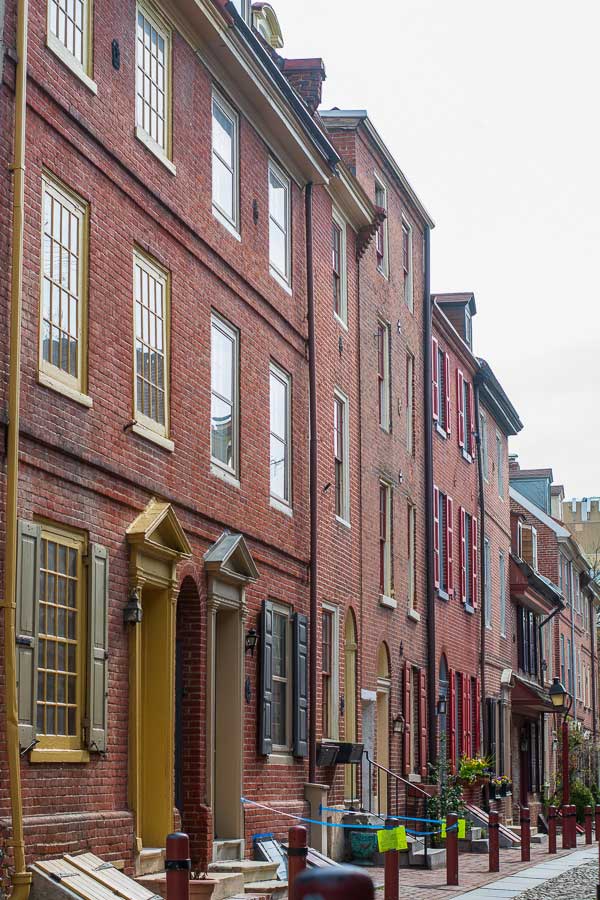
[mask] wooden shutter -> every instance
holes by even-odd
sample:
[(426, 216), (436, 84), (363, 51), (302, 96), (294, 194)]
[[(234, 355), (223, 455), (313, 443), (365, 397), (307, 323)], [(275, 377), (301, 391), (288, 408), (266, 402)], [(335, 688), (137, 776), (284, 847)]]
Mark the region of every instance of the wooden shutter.
[[(302, 614), (296, 613), (292, 616), (293, 628), (293, 755), (297, 757), (306, 757), (308, 753), (308, 617)], [(337, 677), (337, 673), (333, 671), (331, 677)], [(337, 710), (333, 710), (333, 715), (337, 715)]]
[(481, 687), (479, 679), (476, 679), (476, 704), (474, 720), (475, 722), (474, 747), (474, 753), (479, 754), (481, 747)]
[(88, 737), (88, 746), (91, 751), (105, 752), (107, 744), (108, 706), (108, 616), (109, 594), (109, 562), (106, 548), (98, 544), (91, 544), (89, 549), (88, 572), (88, 715), (89, 722)]
[(433, 500), (434, 542), (434, 584), (436, 589), (438, 589), (440, 585), (440, 557), (439, 534), (439, 489), (434, 486)]
[(446, 499), (446, 562), (447, 584), (447, 589), (449, 597), (454, 597), (454, 591), (453, 553), (453, 500), (449, 495)]
[(472, 602), (474, 609), (478, 609), (478, 561), (478, 542), (477, 519), (473, 517), (471, 520), (471, 558), (472, 580)]
[(439, 421), (439, 366), (438, 343), (437, 338), (432, 338), (432, 403), (433, 417), (434, 421)]
[(421, 763), (420, 772), (422, 778), (426, 777), (428, 772), (427, 763), (427, 708), (426, 701), (427, 697), (426, 682), (426, 674), (425, 669), (421, 669), (419, 673), (419, 717), (420, 765)]
[(17, 687), (18, 709), (18, 725), (19, 741), (21, 748), (29, 747), (36, 738), (37, 653), (40, 555), (41, 551), (41, 527), (34, 523), (18, 520), (17, 531), (16, 636)]
[(404, 664), (403, 692), (404, 696), (404, 720), (403, 747), (403, 752), (404, 774), (407, 775), (411, 772), (410, 747), (411, 741), (411, 668), (409, 663), (405, 661)]
[(462, 602), (466, 604), (466, 536), (465, 534), (466, 520), (465, 508), (460, 507), (459, 512), (459, 537), (460, 559), (460, 593)]
[(272, 751), (272, 715), (273, 693), (273, 605), (271, 601), (264, 600), (261, 614), (260, 637), (260, 690), (261, 694), (260, 705), (258, 752), (262, 755), (269, 755)]
[(469, 429), (468, 442), (468, 451), (472, 456), (473, 463), (475, 459), (474, 446), (473, 447), (475, 429), (474, 410), (474, 405), (473, 386), (470, 381), (468, 384), (469, 410), (469, 420), (466, 425)]
[(444, 353), (445, 380), (444, 378), (446, 398), (445, 396), (446, 409), (445, 412), (445, 426), (447, 434), (451, 436), (451, 400), (450, 377), (450, 362), (449, 353)]
[(534, 558), (533, 549), (533, 530), (531, 525), (522, 525), (521, 534), (521, 558), (532, 567)]
[(457, 419), (458, 441), (459, 446), (464, 448), (465, 444), (465, 418), (463, 385), (464, 381), (463, 373), (457, 369), (456, 378), (457, 400)]
[(450, 768), (453, 774), (456, 770), (456, 711), (455, 682), (455, 674), (453, 670), (449, 668), (448, 675), (448, 719), (449, 725), (448, 732)]

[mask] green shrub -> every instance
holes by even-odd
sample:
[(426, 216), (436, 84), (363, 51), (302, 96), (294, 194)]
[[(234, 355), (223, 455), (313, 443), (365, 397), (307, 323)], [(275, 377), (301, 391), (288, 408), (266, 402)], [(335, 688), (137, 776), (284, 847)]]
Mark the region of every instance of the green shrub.
[(580, 824), (584, 822), (584, 811), (586, 806), (594, 806), (594, 798), (591, 790), (580, 781), (576, 780), (571, 787), (571, 792), (570, 801), (576, 806), (577, 820)]

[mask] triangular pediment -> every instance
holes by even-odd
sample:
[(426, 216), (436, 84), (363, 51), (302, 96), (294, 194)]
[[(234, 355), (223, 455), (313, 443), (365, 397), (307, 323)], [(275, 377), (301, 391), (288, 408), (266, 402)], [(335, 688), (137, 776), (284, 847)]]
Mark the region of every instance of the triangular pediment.
[(192, 550), (179, 521), (171, 504), (153, 498), (143, 512), (139, 514), (126, 531), (128, 542), (143, 547), (146, 551), (163, 557), (180, 558), (191, 558)]
[(257, 580), (259, 574), (245, 539), (242, 534), (225, 531), (209, 549), (204, 556), (205, 565), (208, 571), (219, 576), (225, 580), (237, 582), (252, 582)]

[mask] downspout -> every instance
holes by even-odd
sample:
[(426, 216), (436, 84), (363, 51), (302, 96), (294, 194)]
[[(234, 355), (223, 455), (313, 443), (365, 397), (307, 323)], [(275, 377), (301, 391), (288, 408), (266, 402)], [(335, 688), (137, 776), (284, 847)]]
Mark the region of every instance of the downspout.
[(433, 491), (433, 445), (432, 386), (432, 308), (430, 288), (430, 228), (426, 224), (424, 232), (424, 287), (423, 310), (424, 370), (425, 466), (426, 562), (427, 630), (427, 661), (428, 754), (430, 762), (437, 760), (436, 682), (435, 597), (434, 576)]
[(9, 774), (13, 856), (12, 900), (27, 900), (33, 875), (26, 871), (19, 746), (16, 656), (16, 595), (17, 519), (19, 456), (19, 418), (22, 296), (24, 241), (24, 177), (25, 173), (28, 11), (28, 0), (18, 0), (17, 10), (15, 91), (14, 160), (11, 167), (13, 171), (13, 206), (9, 357), (9, 381), (7, 441), (6, 531), (4, 586), (4, 642), (6, 710), (6, 738)]
[(571, 561), (570, 563), (571, 569), (571, 583), (570, 602), (571, 624), (571, 662), (573, 690), (572, 701), (572, 712), (573, 722), (577, 723), (577, 682), (576, 659), (575, 634), (574, 599), (575, 595), (574, 578), (578, 576)]
[(477, 456), (480, 533), (479, 556), (480, 584), (480, 598), (481, 612), (480, 629), (481, 633), (480, 674), (481, 696), (483, 700), (481, 713), (482, 735), (488, 736), (488, 718), (485, 669), (486, 649), (486, 598), (485, 594), (486, 576), (485, 568), (486, 564), (485, 555), (485, 501), (481, 439), (480, 429), (479, 390), (479, 379), (474, 377), (474, 412), (476, 425), (475, 436)]
[(596, 651), (595, 647), (596, 643), (595, 626), (595, 612), (593, 598), (589, 598), (589, 605), (590, 639), (592, 694), (592, 731), (594, 739), (597, 737), (597, 722), (596, 718), (597, 712), (596, 673)]
[(310, 583), (309, 608), (309, 783), (314, 784), (316, 779), (317, 686), (317, 618), (318, 614), (317, 589), (318, 510), (317, 505), (318, 498), (317, 487), (318, 482), (317, 459), (317, 389), (313, 257), (313, 218), (312, 207), (313, 185), (310, 181), (306, 186), (305, 191), (307, 286), (308, 338), (309, 373), (309, 472), (310, 520)]

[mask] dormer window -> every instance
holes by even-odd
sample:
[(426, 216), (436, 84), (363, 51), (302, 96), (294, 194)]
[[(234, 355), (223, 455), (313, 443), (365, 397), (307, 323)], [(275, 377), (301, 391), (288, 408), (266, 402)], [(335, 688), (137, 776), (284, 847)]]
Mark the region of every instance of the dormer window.
[[(281, 49), (284, 45), (281, 29), (275, 12), (270, 4), (258, 2), (251, 5), (252, 20), (252, 24), (269, 46), (275, 49)], [(249, 0), (234, 0), (236, 6), (241, 2), (249, 2)]]
[(465, 308), (465, 340), (468, 346), (472, 349), (472, 317), (471, 312), (468, 305)]

